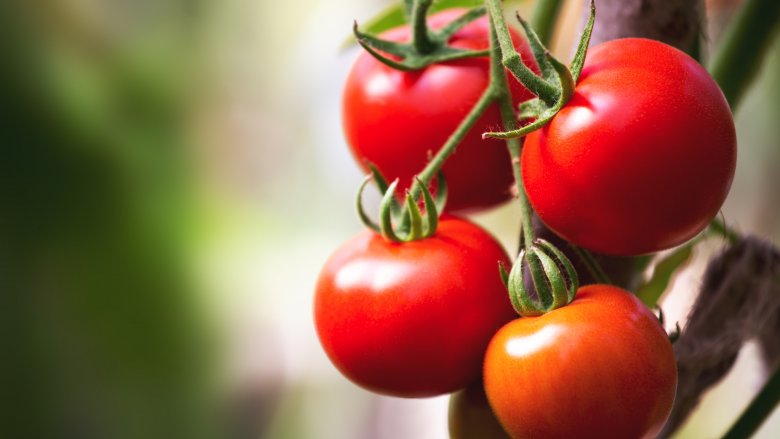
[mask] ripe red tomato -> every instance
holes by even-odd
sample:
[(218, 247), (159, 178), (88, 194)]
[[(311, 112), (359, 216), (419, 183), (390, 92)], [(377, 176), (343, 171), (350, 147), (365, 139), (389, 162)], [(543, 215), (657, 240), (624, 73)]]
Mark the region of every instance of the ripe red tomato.
[(369, 229), (343, 244), (327, 261), (317, 281), (314, 305), (314, 320), (321, 344), (334, 365), (350, 380), (371, 391), (395, 396), (424, 397), (448, 393), (464, 387), (479, 377), (485, 348), (493, 334), (515, 315), (498, 272), (498, 261), (508, 264), (508, 257), (499, 243), (483, 229), (465, 220), (450, 217), (442, 219), (435, 235), (426, 239), (405, 243), (392, 243)]
[(484, 367), (484, 384), (489, 403), (505, 429), (515, 438), (569, 438), (628, 439), (654, 436), (662, 427), (670, 412), (675, 395), (677, 379), (675, 359), (670, 341), (654, 314), (629, 292), (610, 285), (589, 285), (579, 289), (573, 303), (540, 316), (517, 319), (507, 324), (495, 335), (487, 350)]
[[(416, 173), (421, 172), (432, 154), (439, 150), (489, 85), (489, 61), (487, 57), (467, 59), (431, 65), (418, 71), (404, 72), (387, 67), (365, 51), (357, 59), (348, 76), (343, 95), (343, 125), (347, 141), (356, 160), (367, 170), (367, 162), (374, 163), (389, 181), (399, 177), (398, 193), (402, 195)], [(490, 207), (509, 199), (513, 179), (510, 157), (503, 141), (481, 139), (481, 133), (502, 127), (498, 106), (493, 104), (475, 124), (443, 168), (449, 190), (448, 211), (457, 211)], [(458, 48), (480, 50), (489, 48), (489, 24), (485, 16), (460, 29), (450, 40), (450, 45)], [(433, 15), (428, 19), (431, 28), (439, 28), (465, 13), (464, 9), (451, 9)], [(512, 31), (513, 40), (525, 63), (538, 71), (527, 44), (516, 32)], [(533, 96), (511, 77), (510, 86), (515, 104)], [(409, 34), (408, 25), (384, 33), (383, 38), (396, 41), (408, 40)]]
[(548, 125), (526, 137), (521, 158), (523, 180), (530, 202), (544, 223), (567, 240), (597, 252), (618, 255), (637, 255), (661, 250), (683, 243), (704, 229), (717, 213), (728, 193), (736, 166), (736, 141), (734, 124), (728, 104), (714, 80), (695, 60), (673, 47), (647, 39), (630, 38), (606, 42), (589, 50), (583, 71), (572, 98)]

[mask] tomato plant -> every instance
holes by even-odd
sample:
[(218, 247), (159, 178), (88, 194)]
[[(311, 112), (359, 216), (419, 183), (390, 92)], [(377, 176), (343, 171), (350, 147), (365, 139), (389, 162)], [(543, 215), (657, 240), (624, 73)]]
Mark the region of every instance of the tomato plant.
[(637, 255), (661, 250), (683, 243), (701, 231), (716, 215), (726, 197), (735, 171), (736, 155), (735, 129), (729, 107), (718, 85), (696, 61), (677, 49), (656, 41), (633, 38), (606, 42), (590, 49), (572, 98), (549, 124), (526, 137), (521, 158), (523, 181), (531, 204), (544, 223), (567, 240), (597, 252), (619, 255)]
[(489, 344), (484, 365), (484, 385), (490, 404), (505, 429), (515, 438), (639, 438), (657, 433), (669, 415), (675, 395), (677, 377), (675, 359), (670, 341), (655, 315), (634, 296), (618, 287), (596, 284), (579, 288), (574, 302), (540, 316), (516, 319), (502, 327)]
[[(389, 180), (400, 179), (398, 194), (410, 186), (413, 176), (421, 171), (431, 156), (443, 145), (478, 100), (489, 84), (489, 61), (487, 57), (472, 58), (433, 64), (417, 71), (401, 71), (385, 65), (365, 51), (358, 57), (347, 78), (343, 96), (343, 125), (347, 141), (356, 160), (367, 170), (368, 163), (373, 163)], [(465, 136), (442, 169), (449, 187), (448, 210), (453, 211), (490, 207), (509, 199), (513, 178), (510, 157), (503, 142), (495, 140), (481, 140), (481, 133), (501, 126), (501, 117), (497, 106), (492, 104)], [(461, 28), (448, 42), (454, 48), (478, 50), (489, 48), (489, 19), (482, 17)], [(428, 23), (432, 29), (440, 28), (464, 13), (463, 9), (450, 9), (431, 16)], [(513, 30), (512, 37), (526, 64), (536, 66), (526, 42)], [(510, 80), (510, 87), (515, 105), (532, 96), (518, 81)], [(408, 39), (410, 31), (407, 25), (382, 34), (385, 40), (400, 41)]]
[(431, 396), (451, 392), (464, 387), (479, 377), (485, 348), (495, 331), (515, 316), (498, 273), (498, 262), (508, 264), (508, 257), (499, 243), (483, 229), (467, 221), (453, 217), (441, 218), (436, 234), (428, 238), (404, 243), (393, 243), (371, 230), (366, 230), (344, 244), (326, 262), (316, 285), (314, 309), (315, 324), (321, 343), (330, 359), (345, 376), (367, 389), (384, 394), (411, 397)]

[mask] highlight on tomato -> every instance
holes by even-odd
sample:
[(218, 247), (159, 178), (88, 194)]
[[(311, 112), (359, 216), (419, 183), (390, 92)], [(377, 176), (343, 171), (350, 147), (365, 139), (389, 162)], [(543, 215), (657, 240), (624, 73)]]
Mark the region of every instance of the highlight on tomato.
[(372, 230), (366, 230), (345, 243), (328, 259), (317, 280), (314, 303), (314, 321), (321, 344), (331, 361), (348, 379), (370, 391), (393, 396), (424, 397), (444, 394), (460, 389), (479, 378), (485, 350), (493, 334), (515, 315), (499, 275), (498, 263), (509, 264), (508, 256), (500, 244), (482, 228), (463, 219), (445, 216), (439, 220), (437, 231), (431, 237), (402, 243), (391, 242)]
[[(385, 65), (367, 52), (362, 52), (352, 67), (345, 85), (342, 104), (343, 126), (347, 142), (356, 161), (367, 171), (369, 164), (375, 165), (388, 180), (401, 179), (397, 192), (400, 196), (411, 185), (413, 176), (420, 172), (456, 129), (489, 85), (489, 60), (487, 56), (436, 63), (415, 71), (401, 71)], [(501, 126), (499, 107), (495, 104), (489, 107), (465, 136), (443, 167), (443, 172), (449, 185), (448, 212), (484, 209), (510, 200), (513, 175), (509, 154), (503, 140), (482, 140), (481, 133)], [(457, 31), (449, 41), (450, 47), (473, 50), (488, 49), (490, 33), (488, 17), (481, 17)], [(431, 29), (439, 29), (464, 14), (466, 9), (454, 8), (431, 15), (428, 22)], [(515, 30), (510, 34), (524, 62), (534, 71), (539, 72), (527, 43)], [(510, 77), (510, 90), (515, 105), (533, 96), (515, 79)], [(381, 34), (382, 39), (394, 41), (409, 40), (410, 26), (406, 25)]]
[(524, 143), (521, 160), (523, 182), (533, 208), (547, 226), (568, 241), (596, 252), (615, 255), (640, 255), (666, 249), (685, 242), (703, 230), (717, 214), (729, 191), (736, 167), (736, 139), (734, 123), (727, 101), (716, 83), (703, 67), (687, 54), (661, 42), (636, 37), (605, 42), (590, 49), (572, 98), (546, 126), (528, 135)]
[(669, 416), (675, 395), (677, 379), (676, 364), (671, 344), (657, 317), (632, 294), (617, 287), (603, 284), (595, 284), (579, 288), (574, 300), (569, 304), (539, 316), (519, 318), (508, 323), (498, 331), (488, 347), (484, 364), (484, 386), (490, 406), (507, 432), (514, 438), (540, 438), (623, 439), (655, 437)]

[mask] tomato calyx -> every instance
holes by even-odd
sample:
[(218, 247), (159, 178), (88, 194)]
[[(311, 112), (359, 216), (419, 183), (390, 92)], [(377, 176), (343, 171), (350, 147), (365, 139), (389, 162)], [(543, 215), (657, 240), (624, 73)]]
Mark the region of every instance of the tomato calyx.
[[(528, 246), (521, 251), (510, 272), (507, 274), (504, 267), (500, 266), (501, 276), (508, 290), (511, 302), (516, 312), (523, 317), (528, 317), (541, 315), (568, 304), (573, 300), (579, 287), (578, 275), (571, 262), (564, 253), (549, 242), (543, 239), (537, 238)], [(529, 289), (526, 283), (527, 274), (530, 274), (533, 289)]]
[[(675, 327), (667, 334), (670, 341), (673, 345), (680, 337), (682, 331), (679, 322), (675, 322)], [(656, 305), (655, 308), (659, 322), (663, 328), (665, 326), (665, 315), (662, 309), (659, 305)]]
[(491, 18), (496, 29), (501, 49), (501, 62), (513, 76), (537, 97), (521, 103), (519, 107), (519, 119), (531, 122), (518, 129), (500, 132), (484, 132), (482, 138), (510, 139), (522, 137), (545, 126), (563, 107), (573, 95), (575, 85), (582, 70), (595, 20), (595, 2), (591, 0), (589, 18), (581, 36), (577, 49), (569, 67), (554, 58), (540, 40), (533, 28), (518, 14), (515, 14), (526, 34), (535, 59), (541, 70), (541, 77), (536, 75), (521, 62), (520, 56), (508, 39), (508, 31), (503, 19), (499, 0), (493, 0), (489, 2)]
[(427, 12), (432, 4), (433, 0), (415, 0), (406, 2), (407, 19), (411, 22), (412, 32), (411, 41), (406, 43), (384, 40), (360, 31), (356, 21), (353, 26), (353, 32), (358, 43), (368, 52), (379, 61), (392, 68), (403, 71), (410, 71), (422, 69), (432, 64), (466, 58), (488, 56), (489, 50), (469, 50), (452, 47), (447, 44), (457, 31), (486, 13), (486, 9), (482, 7), (473, 8), (439, 30), (431, 30), (426, 21)]
[[(400, 179), (396, 179), (389, 185), (379, 170), (374, 165), (369, 165), (371, 172), (363, 181), (358, 190), (356, 205), (359, 217), (364, 225), (378, 233), (390, 242), (408, 242), (427, 238), (432, 236), (436, 231), (438, 225), (439, 213), (443, 211), (447, 193), (447, 187), (443, 175), (440, 171), (436, 181), (437, 187), (435, 199), (426, 185), (419, 178), (415, 177), (416, 185), (421, 188), (422, 199), (424, 214), (421, 210), (417, 199), (407, 190), (402, 207), (395, 194)], [(373, 180), (383, 195), (379, 208), (379, 224), (371, 219), (365, 211), (362, 200), (362, 194), (368, 183)]]

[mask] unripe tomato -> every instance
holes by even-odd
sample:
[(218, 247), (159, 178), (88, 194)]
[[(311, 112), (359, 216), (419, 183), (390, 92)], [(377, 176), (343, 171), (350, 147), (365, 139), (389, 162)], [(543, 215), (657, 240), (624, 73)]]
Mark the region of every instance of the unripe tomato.
[(581, 287), (572, 303), (543, 315), (513, 320), (500, 329), (489, 345), (484, 362), (484, 384), (488, 400), (500, 422), (513, 438), (577, 439), (632, 439), (655, 436), (663, 426), (672, 408), (677, 382), (676, 363), (670, 341), (655, 315), (633, 295), (617, 287), (597, 284)]
[(364, 231), (342, 245), (327, 261), (317, 281), (314, 303), (315, 326), (322, 346), (334, 365), (350, 380), (371, 391), (395, 396), (420, 397), (439, 395), (455, 391), (478, 379), (486, 346), (495, 332), (515, 315), (499, 275), (498, 263), (509, 264), (508, 257), (499, 243), (483, 229), (465, 220), (450, 217), (441, 219), (436, 233), (429, 238), (405, 243), (392, 243), (373, 231)]
[(523, 180), (531, 205), (545, 224), (568, 241), (597, 252), (615, 255), (638, 255), (669, 248), (687, 241), (705, 228), (718, 212), (727, 195), (735, 172), (736, 158), (735, 128), (729, 106), (717, 84), (701, 65), (684, 53), (663, 43), (646, 39), (630, 38), (605, 42), (590, 49), (572, 98), (547, 126), (528, 135), (524, 143), (521, 160)]
[[(489, 58), (483, 57), (433, 64), (420, 70), (409, 72), (396, 70), (381, 63), (367, 52), (362, 52), (348, 75), (343, 96), (343, 125), (347, 141), (356, 160), (366, 171), (368, 162), (375, 164), (389, 181), (399, 178), (398, 194), (402, 194), (410, 186), (413, 176), (422, 171), (432, 154), (438, 151), (472, 108), (489, 85)], [(494, 104), (483, 115), (460, 143), (443, 168), (449, 190), (447, 209), (451, 211), (475, 210), (493, 206), (509, 199), (513, 178), (510, 158), (504, 141), (480, 139), (482, 133), (503, 127), (498, 106)], [(489, 48), (490, 29), (487, 17), (481, 17), (462, 28), (450, 39), (450, 45), (457, 48), (480, 50)], [(431, 28), (440, 28), (464, 13), (464, 9), (449, 9), (429, 17)], [(517, 32), (511, 30), (512, 38), (525, 63), (538, 72), (528, 45)], [(514, 78), (509, 79), (514, 104), (534, 97)], [(409, 26), (404, 26), (385, 33), (382, 38), (395, 41), (406, 41), (409, 37)]]

